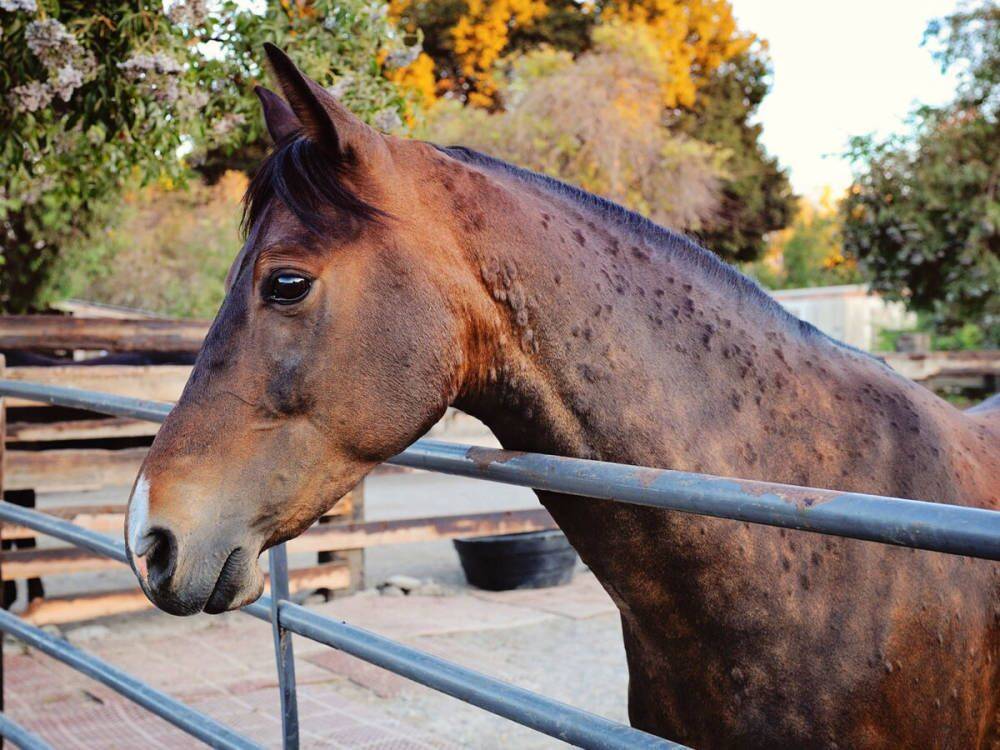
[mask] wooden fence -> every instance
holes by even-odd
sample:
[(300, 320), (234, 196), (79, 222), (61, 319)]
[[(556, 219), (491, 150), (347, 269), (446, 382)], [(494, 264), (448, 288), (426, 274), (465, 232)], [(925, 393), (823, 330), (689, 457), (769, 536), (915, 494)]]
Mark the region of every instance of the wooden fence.
[[(158, 424), (51, 407), (39, 407), (37, 403), (8, 398), (0, 401), (0, 428), (5, 436), (0, 484), (6, 498), (23, 501), (40, 493), (82, 493), (132, 484)], [(317, 563), (290, 571), (291, 591), (323, 590), (343, 593), (363, 586), (363, 549), (378, 545), (528, 531), (555, 527), (546, 510), (532, 510), (373, 522), (364, 522), (363, 484), (350, 493), (315, 526), (289, 545), (289, 551), (317, 553)], [(207, 328), (207, 323), (156, 319), (76, 318), (64, 316), (0, 316), (0, 351), (86, 356), (104, 352), (134, 352), (187, 355), (197, 352)], [(110, 365), (4, 366), (0, 358), (0, 378), (65, 386), (159, 401), (176, 401), (190, 373), (189, 365)], [(38, 581), (49, 576), (92, 573), (108, 567), (108, 561), (84, 550), (69, 548), (37, 549), (34, 531), (7, 525), (0, 530), (3, 543), (2, 572), (3, 581)], [(51, 597), (37, 595), (42, 586), (37, 585), (24, 617), (35, 624), (68, 622), (137, 610), (150, 606), (138, 588)], [(91, 530), (119, 535), (124, 525), (124, 504), (82, 504), (74, 503), (44, 510)]]

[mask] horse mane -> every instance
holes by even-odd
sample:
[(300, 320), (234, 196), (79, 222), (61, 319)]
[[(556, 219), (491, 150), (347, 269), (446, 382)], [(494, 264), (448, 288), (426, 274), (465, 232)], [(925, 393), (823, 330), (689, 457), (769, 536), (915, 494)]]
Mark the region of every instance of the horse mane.
[(296, 131), (277, 142), (261, 163), (251, 180), (243, 197), (243, 212), (241, 230), (245, 237), (264, 215), (275, 198), (284, 204), (311, 233), (321, 235), (332, 230), (336, 223), (330, 212), (331, 208), (336, 210), (340, 219), (345, 217), (361, 220), (372, 220), (384, 215), (383, 211), (363, 200), (346, 187), (341, 179), (345, 161), (343, 157), (331, 154), (329, 150), (306, 137), (302, 131)]
[(627, 232), (676, 257), (689, 262), (712, 278), (718, 280), (735, 291), (755, 301), (768, 311), (790, 324), (804, 337), (820, 337), (848, 349), (876, 359), (873, 355), (832, 338), (809, 323), (798, 318), (787, 311), (754, 280), (739, 271), (685, 235), (657, 224), (649, 219), (614, 202), (552, 177), (529, 170), (463, 146), (440, 147), (435, 145), (438, 150), (463, 163), (509, 174), (537, 187), (553, 192), (596, 214), (603, 220), (620, 227)]

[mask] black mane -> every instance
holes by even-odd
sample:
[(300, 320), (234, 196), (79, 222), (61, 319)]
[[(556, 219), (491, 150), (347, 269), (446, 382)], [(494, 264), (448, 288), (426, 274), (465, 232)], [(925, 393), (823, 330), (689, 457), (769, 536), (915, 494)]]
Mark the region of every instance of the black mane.
[(281, 201), (310, 232), (320, 235), (331, 230), (334, 224), (330, 209), (354, 219), (370, 220), (385, 215), (382, 211), (360, 198), (344, 185), (341, 179), (343, 159), (333, 155), (322, 146), (308, 139), (300, 132), (295, 132), (276, 143), (251, 179), (243, 199), (244, 206), (241, 226), (244, 236), (255, 226), (275, 199)]

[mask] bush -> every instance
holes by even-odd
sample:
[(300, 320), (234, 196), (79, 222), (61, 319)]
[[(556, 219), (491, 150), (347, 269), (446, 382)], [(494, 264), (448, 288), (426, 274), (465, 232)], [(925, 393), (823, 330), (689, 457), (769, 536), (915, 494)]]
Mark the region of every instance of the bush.
[(193, 180), (180, 190), (162, 184), (130, 189), (123, 196), (122, 207), (106, 218), (106, 223), (66, 249), (65, 258), (46, 293), (53, 297), (73, 297), (136, 308), (169, 316), (208, 318), (214, 316), (224, 296), (224, 278), (240, 246), (238, 227), (241, 197), (248, 181), (242, 172), (229, 171), (211, 186)]

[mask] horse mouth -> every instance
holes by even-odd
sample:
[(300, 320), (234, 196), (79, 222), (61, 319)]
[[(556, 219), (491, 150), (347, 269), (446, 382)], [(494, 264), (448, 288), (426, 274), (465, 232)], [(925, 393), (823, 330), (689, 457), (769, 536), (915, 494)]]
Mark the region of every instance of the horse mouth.
[(217, 614), (227, 611), (228, 607), (242, 587), (242, 583), (240, 572), (244, 555), (242, 547), (237, 547), (228, 556), (220, 572), (214, 587), (204, 607), (203, 611), (209, 614)]

